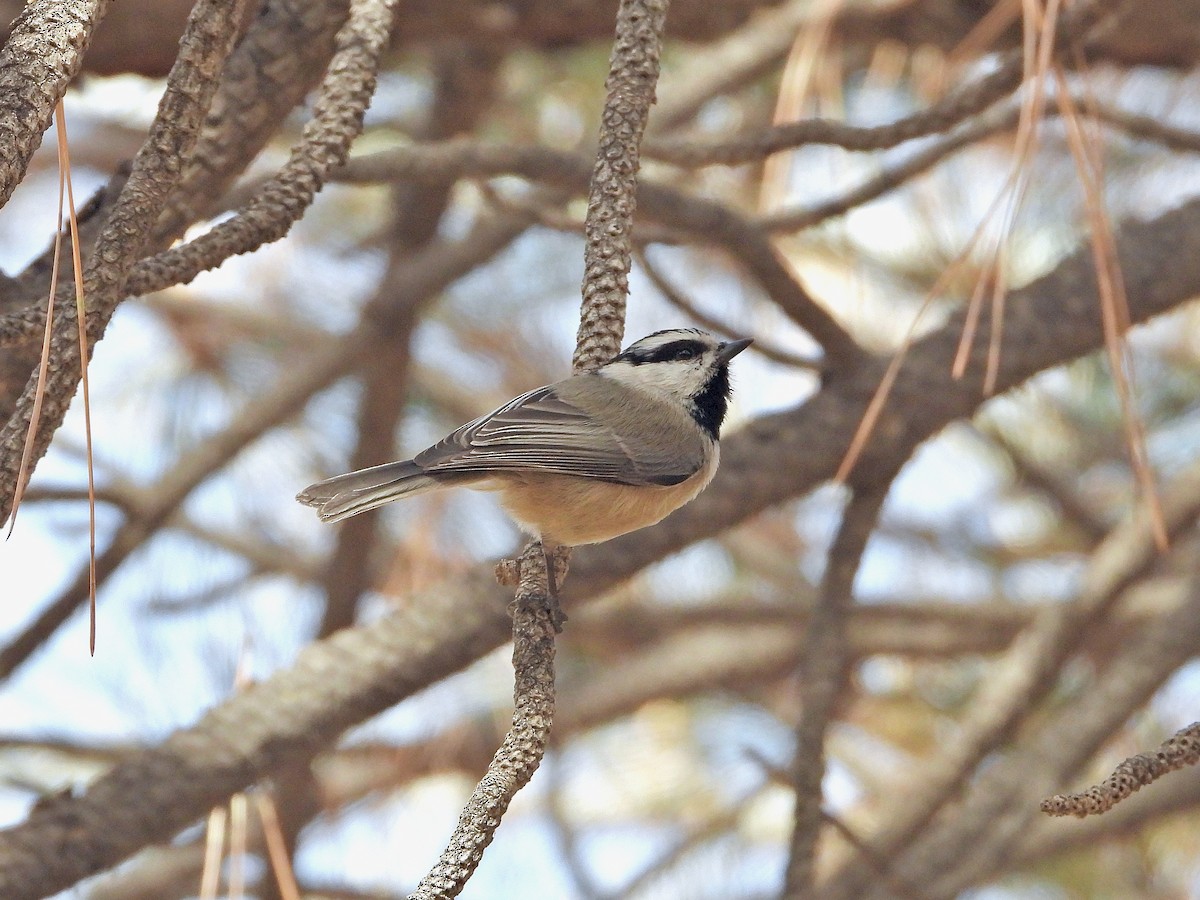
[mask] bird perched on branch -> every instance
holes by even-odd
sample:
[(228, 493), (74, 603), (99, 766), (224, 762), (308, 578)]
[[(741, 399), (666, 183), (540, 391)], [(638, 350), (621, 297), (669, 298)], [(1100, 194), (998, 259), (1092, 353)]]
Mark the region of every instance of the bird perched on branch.
[(697, 329), (673, 329), (654, 333), (636, 342), (600, 368), (525, 393), (492, 412), (465, 425), (410, 460), (394, 462), (333, 477), (305, 488), (296, 499), (316, 508), (322, 521), (335, 522), (401, 498), (455, 486), (498, 492), (502, 506), (522, 528), (550, 547), (597, 543), (656, 523), (700, 493), (716, 472), (719, 456), (718, 438), (730, 395), (729, 364), (752, 340), (721, 341)]

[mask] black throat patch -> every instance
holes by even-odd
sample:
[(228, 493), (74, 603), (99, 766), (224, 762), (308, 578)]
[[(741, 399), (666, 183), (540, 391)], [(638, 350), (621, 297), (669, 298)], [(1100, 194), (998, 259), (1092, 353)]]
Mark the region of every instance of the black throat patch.
[(690, 399), (693, 405), (692, 414), (694, 419), (713, 440), (718, 440), (721, 426), (725, 417), (731, 392), (731, 386), (728, 365), (724, 364), (718, 367), (702, 390)]

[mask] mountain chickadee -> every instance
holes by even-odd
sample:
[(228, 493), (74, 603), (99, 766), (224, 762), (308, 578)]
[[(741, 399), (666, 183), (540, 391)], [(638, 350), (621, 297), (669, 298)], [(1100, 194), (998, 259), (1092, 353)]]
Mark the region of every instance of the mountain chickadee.
[(458, 485), (497, 492), (502, 506), (523, 529), (542, 540), (543, 546), (572, 546), (600, 542), (656, 523), (695, 497), (713, 478), (719, 459), (718, 437), (730, 394), (729, 361), (751, 343), (750, 339), (723, 342), (697, 329), (673, 329), (654, 333), (636, 342), (600, 368), (525, 393), (492, 412), (465, 425), (410, 460), (394, 462), (333, 477), (305, 488), (296, 499), (317, 509), (322, 521), (335, 522), (400, 498)]

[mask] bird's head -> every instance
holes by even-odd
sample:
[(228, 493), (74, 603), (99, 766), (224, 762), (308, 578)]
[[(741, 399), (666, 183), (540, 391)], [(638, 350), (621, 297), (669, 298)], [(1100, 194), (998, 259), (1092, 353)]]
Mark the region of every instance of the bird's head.
[(726, 412), (731, 391), (729, 361), (752, 343), (750, 339), (722, 341), (707, 333), (696, 329), (670, 329), (654, 333), (635, 342), (603, 366), (597, 373), (660, 399), (684, 405), (701, 427), (715, 440)]

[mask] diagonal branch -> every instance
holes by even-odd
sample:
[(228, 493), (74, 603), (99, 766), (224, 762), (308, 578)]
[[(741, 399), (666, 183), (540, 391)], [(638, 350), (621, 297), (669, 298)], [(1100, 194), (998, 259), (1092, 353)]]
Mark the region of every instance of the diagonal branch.
[(361, 131), (364, 113), (374, 91), (380, 58), (387, 47), (397, 0), (353, 0), (349, 19), (338, 35), (337, 49), (315, 100), (313, 114), (286, 163), (235, 216), (188, 243), (140, 262), (132, 272), (126, 290), (136, 295), (192, 281), (199, 273), (218, 266), (231, 256), (250, 252), (285, 235), (311, 204), (331, 172), (345, 162), (351, 144)]
[(1081, 793), (1056, 795), (1042, 802), (1042, 811), (1055, 816), (1074, 815), (1081, 818), (1089, 815), (1102, 814), (1143, 787), (1149, 785), (1166, 773), (1200, 763), (1200, 723), (1193, 723), (1172, 736), (1155, 751), (1138, 754), (1123, 761), (1105, 781)]
[(812, 894), (816, 846), (823, 821), (822, 785), (825, 774), (825, 737), (845, 682), (851, 657), (847, 628), (853, 601), (853, 586), (864, 552), (887, 493), (886, 484), (878, 484), (862, 491), (855, 491), (847, 504), (842, 523), (829, 552), (826, 571), (805, 635), (799, 672), (803, 710), (797, 727), (792, 776), (795, 793), (794, 825), (785, 879), (784, 897), (806, 897)]
[(335, 39), (347, 16), (348, 0), (292, 0), (292, 2), (263, 2), (247, 30), (230, 55), (191, 160), (183, 176), (179, 190), (170, 199), (154, 230), (157, 241), (171, 241), (192, 223), (213, 213), (225, 192), (278, 131), (288, 114), (320, 80), (335, 49)]
[[(91, 346), (99, 339), (122, 297), (130, 270), (147, 241), (152, 223), (179, 182), (181, 171), (192, 150), (217, 81), (216, 76), (237, 32), (240, 4), (203, 0), (194, 8), (149, 135), (137, 155), (129, 177), (99, 235), (94, 251), (83, 273), (84, 292), (88, 306), (88, 338)], [(56, 325), (42, 411), (42, 425), (34, 440), (32, 461), (41, 459), (55, 430), (60, 425), (81, 378), (82, 367), (74, 326), (74, 305), (64, 304), (64, 313)], [(8, 517), (38, 383), (32, 376), (13, 414), (0, 433), (0, 520)]]

